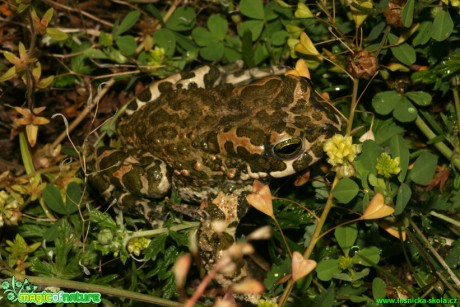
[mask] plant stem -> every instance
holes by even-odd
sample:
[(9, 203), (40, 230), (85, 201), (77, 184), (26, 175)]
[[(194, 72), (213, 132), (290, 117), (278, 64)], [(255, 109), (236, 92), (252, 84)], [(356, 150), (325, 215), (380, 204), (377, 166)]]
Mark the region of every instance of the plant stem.
[(460, 100), (458, 88), (459, 82), (459, 78), (458, 76), (454, 76), (452, 79), (452, 90), (455, 108), (457, 116), (457, 125), (460, 125)]
[[(309, 259), (311, 255), (316, 244), (321, 237), (321, 232), (326, 220), (329, 213), (333, 205), (333, 195), (332, 191), (335, 186), (339, 181), (339, 177), (336, 175), (332, 184), (330, 192), (326, 203), (320, 218), (316, 226), (310, 242), (306, 250), (303, 255), (305, 259)], [(346, 131), (346, 135), (350, 135), (353, 125), (353, 121), (355, 110), (358, 104), (358, 95), (359, 79), (353, 78), (353, 86), (350, 111), (348, 119)], [(279, 302), (278, 306), (283, 307), (287, 300), (291, 292), (295, 282), (291, 278), (287, 285)]]
[(56, 287), (89, 292), (97, 292), (106, 295), (125, 298), (148, 303), (158, 306), (171, 306), (176, 307), (183, 306), (183, 304), (145, 294), (135, 292), (101, 285), (55, 278), (22, 275), (17, 277), (23, 279), (27, 278), (29, 282), (36, 285)]
[[(306, 250), (303, 255), (305, 259), (308, 259), (311, 255), (314, 248), (321, 236), (321, 232), (333, 203), (333, 195), (332, 190), (338, 182), (339, 180), (338, 176), (336, 176), (332, 184), (330, 193), (320, 218), (316, 226), (310, 242)], [(287, 285), (279, 302), (278, 306), (282, 307), (286, 302), (292, 289), (295, 282), (291, 278)]]
[[(35, 168), (33, 162), (31, 153), (29, 149), (29, 145), (24, 132), (20, 132), (19, 137), (20, 148), (21, 156), (27, 174), (30, 175), (34, 174), (28, 184), (35, 184), (38, 188), (38, 184), (41, 183), (41, 176), (35, 172)], [(53, 213), (49, 210), (42, 198), (40, 198), (40, 204), (44, 212), (48, 219), (52, 221), (56, 221), (56, 217), (54, 217)]]
[(440, 219), (452, 224), (453, 225), (457, 227), (460, 227), (460, 221), (454, 219), (445, 215), (434, 211), (430, 211), (429, 214)]
[(105, 87), (102, 87), (92, 102), (84, 108), (81, 112), (65, 130), (61, 132), (59, 136), (54, 141), (51, 146), (52, 149), (56, 148), (80, 123), (80, 122), (84, 120), (93, 108), (98, 105), (98, 104), (101, 99), (107, 92), (115, 82), (115, 78), (113, 78), (105, 82)]
[(353, 87), (351, 101), (351, 105), (349, 114), (348, 123), (346, 131), (346, 135), (350, 135), (353, 125), (352, 126), (355, 110), (359, 102), (357, 98), (358, 96), (358, 92), (359, 80), (355, 78), (353, 80)]
[[(442, 267), (444, 268), (451, 278), (457, 288), (460, 288), (460, 281), (459, 279), (439, 254), (433, 247), (430, 243), (429, 241), (411, 218), (409, 218), (410, 225), (411, 225), (417, 234), (418, 234), (425, 246), (423, 246), (429, 249), (432, 254), (437, 260)], [(446, 285), (450, 285), (446, 282), (448, 281), (442, 280), (444, 281)], [(421, 252), (423, 251), (425, 254), (425, 250), (422, 249)], [(456, 295), (460, 295), (457, 292)], [(453, 292), (456, 293), (455, 289)]]
[[(455, 154), (449, 147), (442, 142), (438, 142), (434, 143), (434, 145), (441, 153), (444, 157), (450, 160), (455, 166), (459, 171), (460, 169), (460, 157), (456, 155)], [(431, 140), (436, 137), (436, 135), (419, 115), (418, 115), (415, 121), (415, 123), (420, 130), (428, 139), (429, 140)]]
[(183, 222), (182, 224), (176, 225), (168, 228), (164, 228), (142, 231), (137, 231), (126, 237), (123, 241), (123, 246), (127, 246), (130, 240), (140, 237), (152, 237), (161, 234), (165, 233), (168, 234), (171, 232), (175, 232), (190, 228), (196, 228), (198, 227), (200, 223), (198, 222)]

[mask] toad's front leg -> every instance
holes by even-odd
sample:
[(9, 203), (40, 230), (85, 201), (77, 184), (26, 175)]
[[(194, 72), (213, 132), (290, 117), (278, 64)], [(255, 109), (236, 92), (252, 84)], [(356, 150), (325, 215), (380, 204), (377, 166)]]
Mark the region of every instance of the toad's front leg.
[[(207, 271), (218, 270), (215, 279), (223, 288), (227, 288), (249, 276), (248, 266), (243, 256), (242, 246), (235, 246), (236, 242), (236, 229), (241, 218), (246, 214), (248, 206), (246, 201), (246, 197), (252, 190), (250, 186), (236, 189), (230, 193), (221, 192), (213, 199), (202, 206), (206, 216), (200, 227), (198, 238), (198, 245), (201, 258)], [(229, 258), (224, 257), (230, 257), (232, 261), (228, 262)], [(221, 266), (225, 262), (224, 268)]]

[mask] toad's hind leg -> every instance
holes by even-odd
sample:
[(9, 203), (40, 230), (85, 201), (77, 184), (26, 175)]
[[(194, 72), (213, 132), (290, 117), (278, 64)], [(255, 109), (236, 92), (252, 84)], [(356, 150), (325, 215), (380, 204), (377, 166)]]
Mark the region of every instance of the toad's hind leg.
[(130, 212), (141, 213), (150, 221), (154, 210), (152, 204), (152, 199), (161, 199), (167, 194), (171, 187), (171, 177), (165, 163), (156, 157), (148, 153), (142, 153), (136, 150), (130, 150), (126, 151), (101, 147), (97, 151), (94, 157), (88, 163), (89, 173), (88, 178), (90, 185), (101, 194), (106, 201), (116, 200), (118, 206), (125, 212)]
[[(215, 279), (223, 288), (227, 288), (251, 275), (248, 269), (248, 264), (244, 258), (243, 245), (236, 243), (236, 229), (240, 220), (245, 214), (247, 210), (246, 196), (253, 189), (249, 186), (240, 188), (235, 190), (231, 193), (220, 192), (214, 199), (204, 204), (204, 208), (202, 208), (206, 213), (207, 217), (201, 224), (198, 237), (199, 252), (205, 267), (208, 272), (215, 269), (217, 272)], [(231, 264), (227, 261), (231, 258)], [(223, 263), (226, 263), (223, 268)]]

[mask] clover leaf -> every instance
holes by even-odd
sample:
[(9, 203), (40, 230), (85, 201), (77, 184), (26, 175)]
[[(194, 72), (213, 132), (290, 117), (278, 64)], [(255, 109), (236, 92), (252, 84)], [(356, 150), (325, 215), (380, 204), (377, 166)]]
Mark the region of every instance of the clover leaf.
[(224, 56), (224, 42), (227, 32), (228, 26), (228, 22), (223, 16), (218, 14), (214, 14), (208, 19), (207, 24), (208, 29), (202, 27), (198, 27), (192, 30), (192, 36), (195, 42), (201, 47), (199, 52), (202, 57), (207, 60), (212, 61), (220, 59)]
[(409, 122), (414, 121), (417, 117), (418, 112), (413, 103), (414, 103), (420, 106), (425, 106), (431, 104), (431, 95), (425, 92), (419, 91), (402, 94), (395, 91), (385, 91), (375, 95), (372, 101), (372, 104), (376, 112), (381, 115), (387, 115), (392, 112), (394, 118), (401, 122)]

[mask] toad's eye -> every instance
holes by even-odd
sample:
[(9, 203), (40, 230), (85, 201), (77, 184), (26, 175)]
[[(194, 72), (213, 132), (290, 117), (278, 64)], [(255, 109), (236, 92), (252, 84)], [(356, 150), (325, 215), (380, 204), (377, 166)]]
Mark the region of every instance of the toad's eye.
[(295, 137), (285, 140), (284, 140), (278, 143), (273, 147), (273, 151), (276, 156), (284, 160), (287, 160), (295, 158), (302, 150), (303, 146), (302, 139), (297, 137)]

